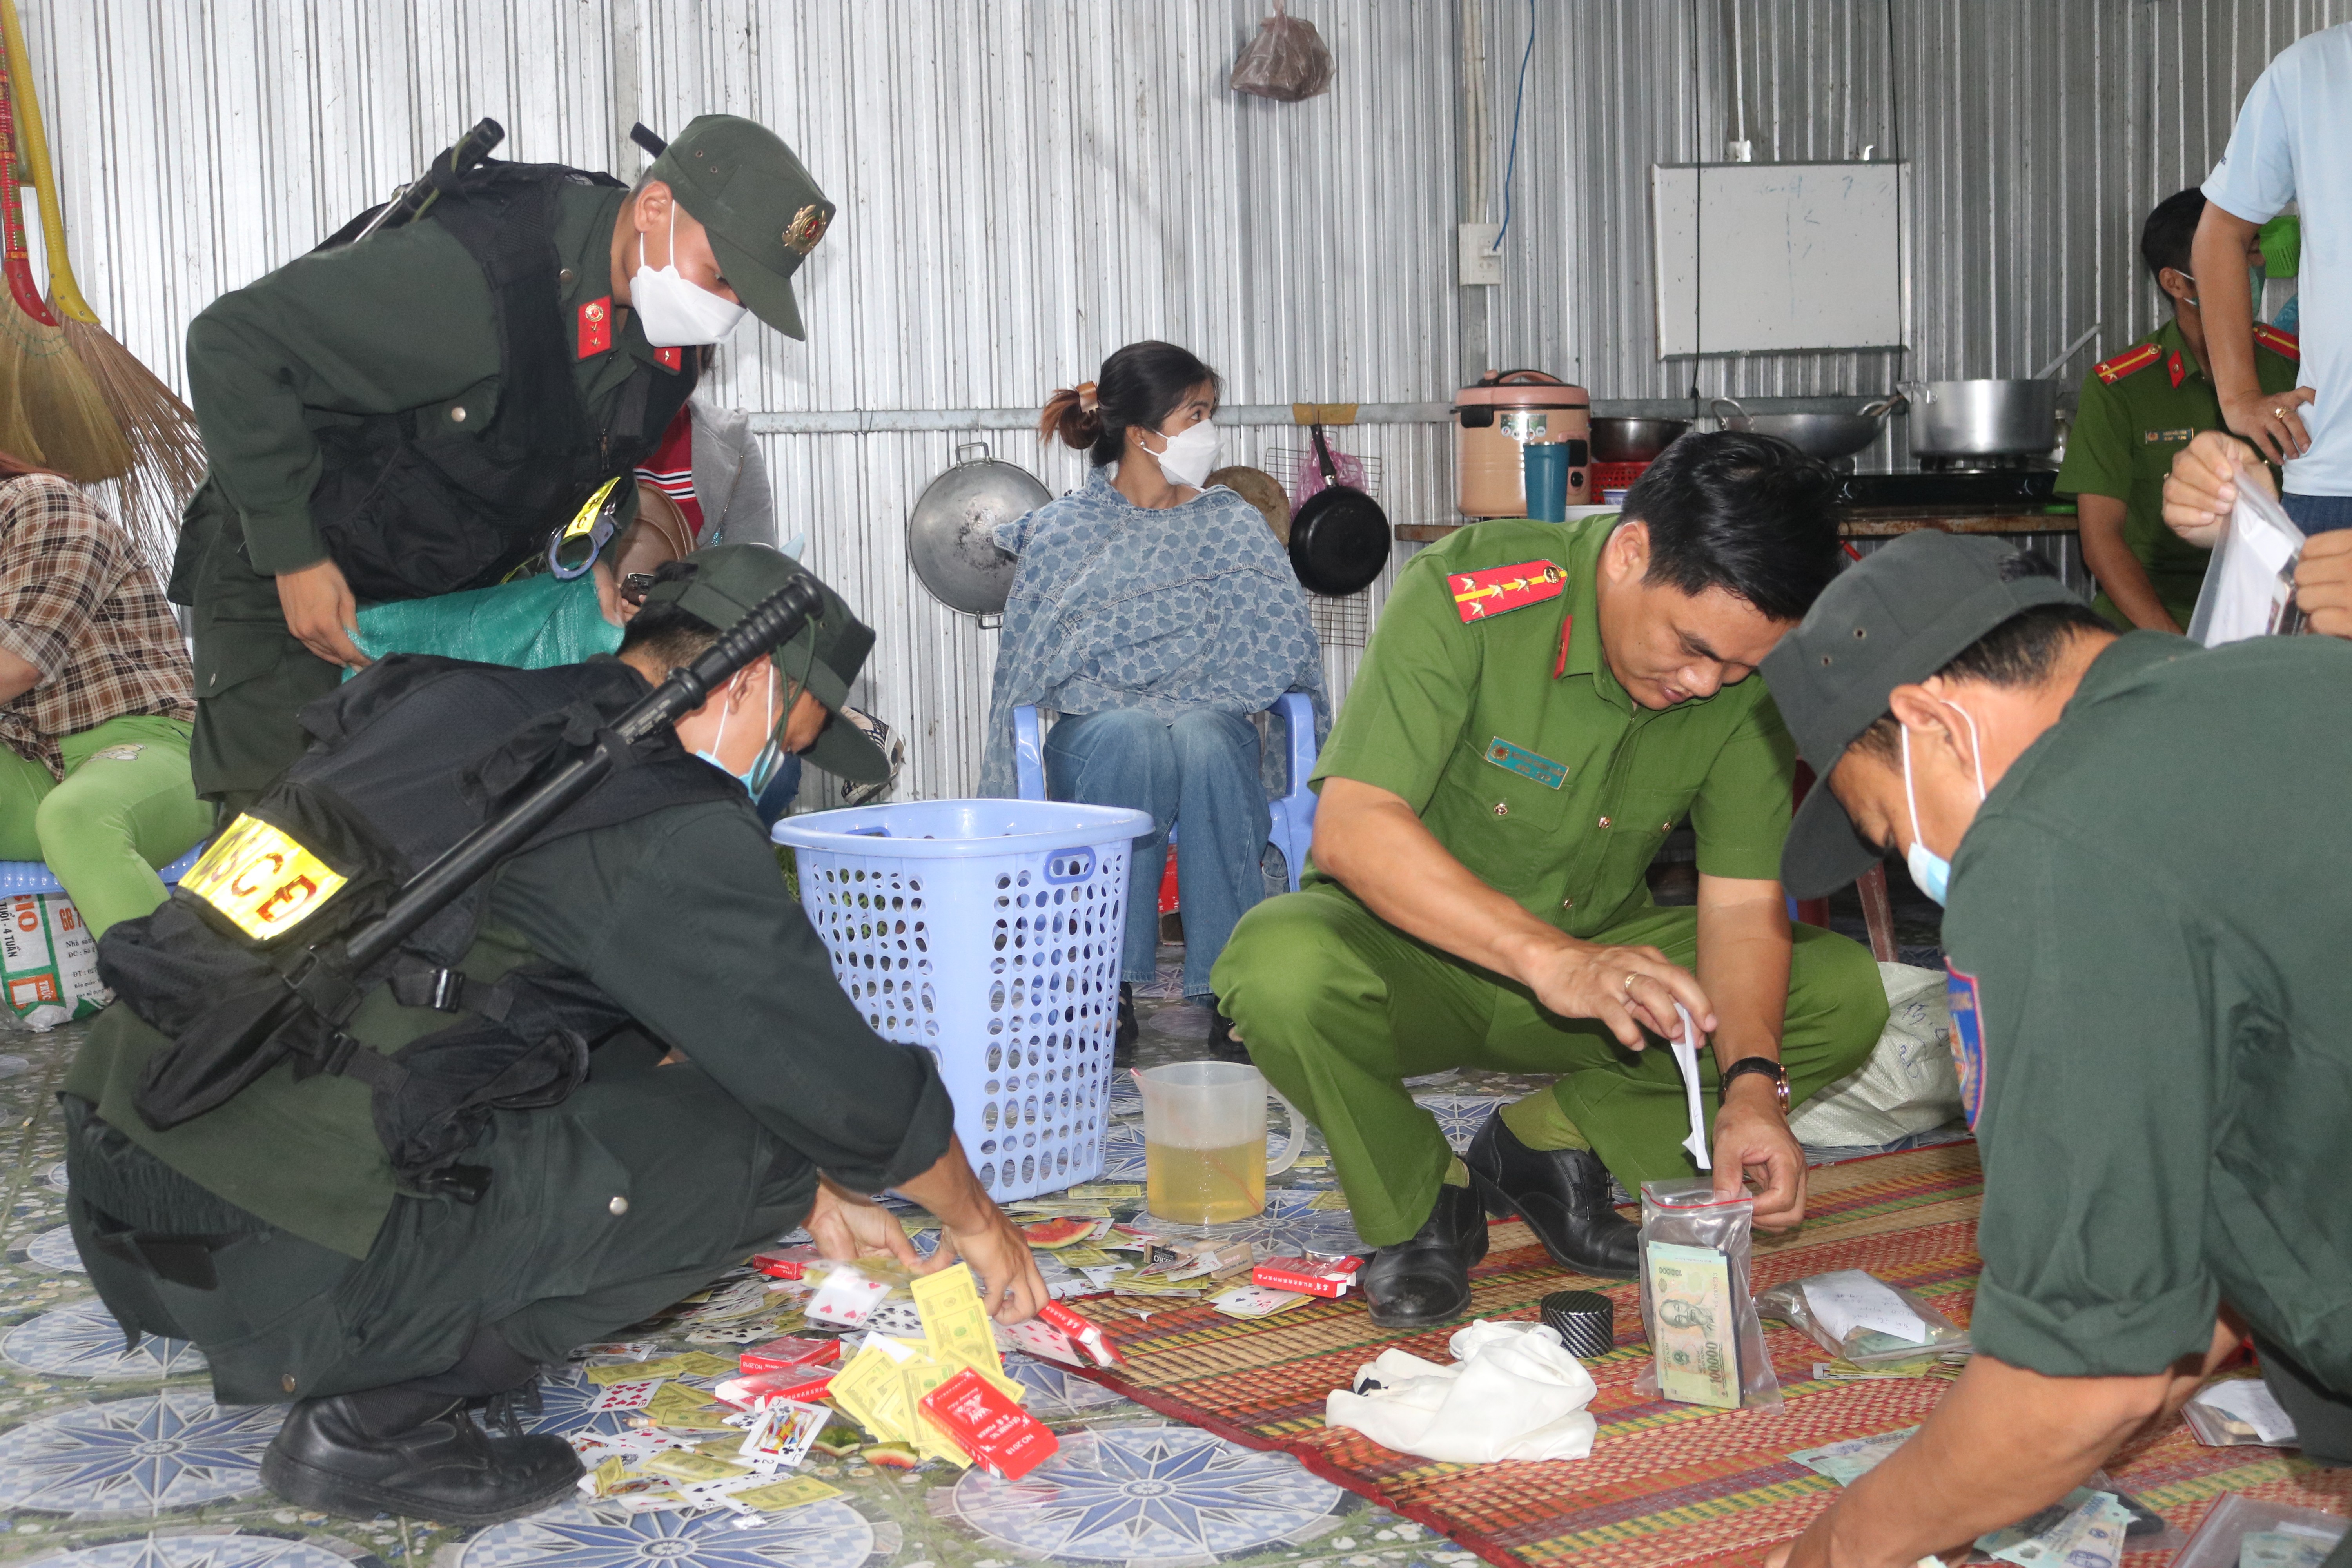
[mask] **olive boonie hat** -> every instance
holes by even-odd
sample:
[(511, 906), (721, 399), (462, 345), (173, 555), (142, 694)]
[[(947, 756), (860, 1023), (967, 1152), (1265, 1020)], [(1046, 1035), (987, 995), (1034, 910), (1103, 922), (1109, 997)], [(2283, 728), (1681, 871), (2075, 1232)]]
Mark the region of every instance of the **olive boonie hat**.
[(790, 148), (767, 129), (746, 118), (707, 114), (691, 121), (646, 170), (646, 177), (667, 182), (688, 214), (705, 226), (724, 279), (744, 305), (768, 325), (797, 340), (805, 336), (790, 278), (826, 233), (836, 211)]
[[(778, 646), (772, 657), (779, 670), (795, 683), (805, 678), (807, 688), (836, 720), (877, 637), (872, 629), (857, 620), (841, 598), (794, 560), (766, 545), (734, 542), (703, 548), (664, 568), (646, 597), (646, 605), (670, 603), (724, 632), (797, 575), (815, 584), (824, 600), (824, 610), (795, 637)], [(855, 723), (830, 721), (804, 755), (807, 761), (841, 779), (858, 784), (883, 783), (891, 773), (887, 757)]]
[(1845, 570), (1824, 590), (1798, 627), (1781, 639), (1759, 668), (1801, 755), (1820, 779), (1795, 813), (1781, 858), (1782, 883), (1798, 899), (1820, 898), (1858, 877), (1878, 859), (1878, 850), (1863, 842), (1826, 782), (1848, 746), (1885, 712), (1894, 688), (1927, 679), (2000, 623), (2037, 605), (2082, 602), (2054, 576), (2002, 580), (2000, 564), (2016, 547), (1995, 540), (1923, 530), (1901, 536)]

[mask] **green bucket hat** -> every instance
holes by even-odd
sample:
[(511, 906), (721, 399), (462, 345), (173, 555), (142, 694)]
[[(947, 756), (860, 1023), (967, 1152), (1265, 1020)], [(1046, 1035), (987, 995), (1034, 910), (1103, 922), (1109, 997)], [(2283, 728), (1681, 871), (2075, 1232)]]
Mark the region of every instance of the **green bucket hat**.
[(856, 724), (838, 718), (877, 637), (872, 629), (857, 620), (843, 599), (795, 561), (771, 547), (753, 543), (729, 543), (703, 548), (666, 567), (646, 595), (646, 605), (672, 604), (724, 632), (796, 576), (814, 584), (824, 599), (824, 610), (771, 655), (780, 672), (810, 691), (834, 717), (804, 756), (813, 764), (852, 784), (880, 784), (891, 775), (887, 758)]
[(646, 175), (667, 183), (688, 213), (705, 226), (726, 281), (751, 312), (776, 330), (797, 340), (806, 337), (790, 279), (828, 230), (836, 210), (790, 148), (767, 129), (746, 118), (707, 114), (694, 119), (650, 165)]

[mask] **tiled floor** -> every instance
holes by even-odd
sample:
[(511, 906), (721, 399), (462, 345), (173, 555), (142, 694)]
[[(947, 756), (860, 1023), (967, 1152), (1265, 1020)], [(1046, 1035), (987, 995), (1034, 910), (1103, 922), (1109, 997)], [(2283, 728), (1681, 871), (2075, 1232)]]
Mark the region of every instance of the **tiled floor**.
[[(803, 1467), (845, 1494), (743, 1531), (720, 1513), (625, 1515), (609, 1506), (570, 1501), (532, 1518), (467, 1533), (383, 1518), (362, 1523), (294, 1510), (263, 1489), (255, 1466), (282, 1412), (215, 1407), (201, 1355), (183, 1343), (149, 1340), (131, 1352), (89, 1287), (63, 1228), (64, 1168), (53, 1090), (82, 1033), (72, 1025), (46, 1035), (0, 1033), (0, 1175), (7, 1215), (0, 1243), (0, 1560), (58, 1568), (330, 1568), (432, 1563), (441, 1567), (697, 1568), (1004, 1568), (1036, 1560), (1112, 1568), (1187, 1568), (1221, 1562), (1295, 1568), (1465, 1568), (1473, 1560), (1444, 1541), (1309, 1474), (1288, 1457), (1251, 1451), (1159, 1416), (1047, 1363), (1018, 1367), (1032, 1408), (1061, 1435), (1048, 1493), (933, 1465), (909, 1473), (877, 1469), (854, 1459)], [(1276, 1179), (1268, 1220), (1281, 1228), (1345, 1226), (1345, 1215), (1305, 1207), (1331, 1180), (1316, 1140), (1297, 1170)], [(1208, 1020), (1201, 1009), (1155, 998), (1145, 1003), (1144, 1064), (1195, 1058)], [(1446, 1082), (1423, 1087), (1452, 1134), (1465, 1140), (1496, 1096), (1518, 1085)], [(1130, 1092), (1118, 1096), (1108, 1180), (1141, 1180), (1139, 1107)], [(585, 1385), (570, 1373), (547, 1386), (538, 1428), (561, 1432), (587, 1425)]]
[[(63, 1226), (64, 1167), (54, 1091), (82, 1030), (70, 1025), (48, 1034), (0, 1033), (0, 1561), (58, 1568), (374, 1568), (429, 1561), (439, 1568), (1004, 1568), (1036, 1561), (1113, 1568), (1201, 1568), (1218, 1563), (1297, 1568), (1467, 1568), (1475, 1560), (1444, 1540), (1310, 1475), (1287, 1456), (1259, 1454), (1168, 1420), (1046, 1363), (1015, 1365), (1034, 1411), (1061, 1435), (1047, 1491), (931, 1465), (908, 1473), (876, 1468), (856, 1458), (803, 1467), (844, 1495), (739, 1530), (725, 1513), (625, 1515), (612, 1505), (571, 1500), (530, 1519), (467, 1532), (384, 1518), (360, 1523), (289, 1509), (261, 1487), (256, 1467), (281, 1411), (215, 1407), (201, 1355), (183, 1343), (149, 1340), (130, 1352), (89, 1287)], [(1311, 1136), (1297, 1169), (1270, 1181), (1266, 1240), (1352, 1236), (1344, 1212), (1308, 1206), (1332, 1182), (1321, 1141)], [(1415, 1082), (1458, 1149), (1496, 1105), (1540, 1081), (1465, 1071)], [(1199, 1057), (1209, 1016), (1175, 997), (1174, 971), (1163, 962), (1162, 980), (1141, 1003), (1143, 1066)], [(1143, 1179), (1139, 1100), (1122, 1079), (1103, 1181)], [(589, 1388), (574, 1369), (548, 1383), (537, 1430), (569, 1431), (616, 1417), (588, 1415)]]

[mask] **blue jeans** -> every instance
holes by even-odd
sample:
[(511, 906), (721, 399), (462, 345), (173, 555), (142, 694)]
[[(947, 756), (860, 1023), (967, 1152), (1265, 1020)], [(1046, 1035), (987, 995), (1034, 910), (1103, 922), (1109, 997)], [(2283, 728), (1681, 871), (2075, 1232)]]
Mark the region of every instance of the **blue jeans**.
[(1260, 859), (1271, 825), (1261, 777), (1258, 731), (1246, 718), (1200, 709), (1168, 721), (1140, 710), (1122, 710), (1064, 718), (1045, 736), (1045, 763), (1052, 799), (1140, 809), (1153, 816), (1155, 832), (1134, 841), (1130, 868), (1121, 979), (1133, 984), (1154, 979), (1159, 904), (1170, 824), (1181, 820), (1178, 883), (1186, 938), (1185, 994), (1193, 999), (1210, 996), (1209, 973), (1236, 923), (1265, 895)]
[(2282, 496), (2283, 506), (2292, 520), (2305, 535), (2352, 527), (2352, 496), (2306, 496), (2288, 493)]

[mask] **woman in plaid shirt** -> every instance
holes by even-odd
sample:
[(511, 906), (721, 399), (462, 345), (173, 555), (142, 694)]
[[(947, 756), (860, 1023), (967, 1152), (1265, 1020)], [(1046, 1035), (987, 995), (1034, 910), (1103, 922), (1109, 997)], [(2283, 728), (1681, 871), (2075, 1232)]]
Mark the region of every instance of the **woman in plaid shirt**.
[(151, 913), (167, 896), (155, 869), (177, 858), (211, 830), (214, 812), (194, 794), (187, 755), (194, 710), (190, 664), (181, 633), (151, 569), (117, 524), (66, 479), (0, 452), (0, 860), (46, 860), (95, 936), (115, 921)]

